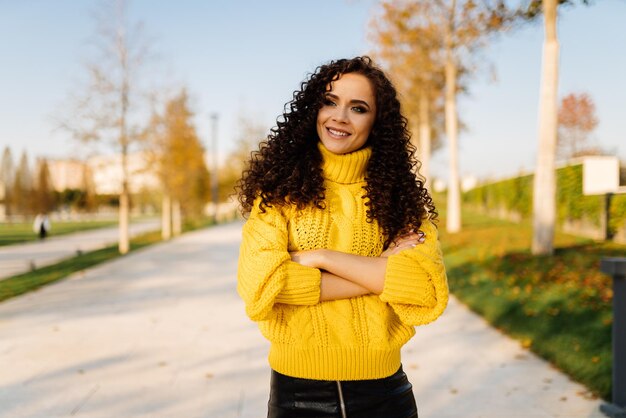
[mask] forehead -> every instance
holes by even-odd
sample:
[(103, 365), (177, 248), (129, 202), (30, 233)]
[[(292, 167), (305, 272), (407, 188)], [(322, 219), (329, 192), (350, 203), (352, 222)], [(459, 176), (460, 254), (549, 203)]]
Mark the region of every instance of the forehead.
[(366, 76), (358, 73), (348, 73), (343, 75), (338, 79), (329, 83), (327, 91), (339, 96), (341, 96), (349, 100), (355, 99), (364, 100), (370, 102), (374, 102), (374, 92), (372, 84)]

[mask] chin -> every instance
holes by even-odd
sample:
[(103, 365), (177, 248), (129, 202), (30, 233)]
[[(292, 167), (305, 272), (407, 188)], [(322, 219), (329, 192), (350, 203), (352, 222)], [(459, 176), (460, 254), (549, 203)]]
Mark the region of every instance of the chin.
[(350, 152), (349, 148), (348, 148), (341, 146), (327, 146), (325, 145), (328, 151), (329, 151), (335, 154), (345, 154)]
[(351, 144), (342, 143), (334, 140), (323, 140), (322, 143), (328, 151), (337, 154), (346, 154), (355, 151), (351, 149)]

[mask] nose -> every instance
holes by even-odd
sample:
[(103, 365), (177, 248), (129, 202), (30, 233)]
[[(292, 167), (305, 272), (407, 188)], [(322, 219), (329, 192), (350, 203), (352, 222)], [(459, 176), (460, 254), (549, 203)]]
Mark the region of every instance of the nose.
[(347, 109), (348, 111), (348, 109), (342, 106), (338, 106), (333, 109), (332, 120), (341, 123), (347, 123), (348, 119)]

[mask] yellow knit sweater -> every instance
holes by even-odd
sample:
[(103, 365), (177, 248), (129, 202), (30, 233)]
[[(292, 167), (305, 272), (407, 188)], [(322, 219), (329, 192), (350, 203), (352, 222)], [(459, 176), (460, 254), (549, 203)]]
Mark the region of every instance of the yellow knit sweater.
[(311, 207), (299, 211), (290, 206), (274, 206), (261, 213), (258, 198), (244, 227), (238, 267), (238, 291), (245, 303), (248, 316), (259, 324), (261, 332), (271, 343), (269, 358), (270, 366), (280, 373), (295, 377), (323, 380), (354, 380), (383, 378), (396, 372), (400, 365), (400, 349), (415, 333), (413, 326), (429, 323), (441, 315), (447, 305), (448, 291), (445, 271), (435, 226), (428, 220), (424, 220), (420, 229), (427, 234), (425, 242), (388, 258), (383, 292), (379, 295), (370, 295), (334, 301), (320, 302), (320, 270), (303, 266), (290, 260), (289, 251), (320, 249), (324, 248), (364, 256), (377, 257), (382, 253), (384, 240), (377, 222), (367, 223), (364, 202), (365, 169), (372, 149), (366, 148), (344, 155), (333, 154), (319, 144), (322, 153), (326, 207), (322, 209)]

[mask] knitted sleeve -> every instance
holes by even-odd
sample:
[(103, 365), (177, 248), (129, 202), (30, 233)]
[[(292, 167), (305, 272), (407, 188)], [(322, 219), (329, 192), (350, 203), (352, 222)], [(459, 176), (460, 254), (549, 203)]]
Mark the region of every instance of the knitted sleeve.
[(274, 207), (266, 208), (265, 213), (261, 213), (259, 207), (260, 197), (255, 203), (249, 218), (243, 228), (238, 267), (238, 280), (237, 291), (245, 302), (247, 315), (254, 321), (269, 319), (273, 313), (273, 308), (276, 303), (296, 305), (313, 305), (319, 303), (320, 293), (321, 273), (318, 269), (307, 267), (292, 261), (288, 252), (288, 242), (287, 221), (278, 208)]
[(426, 241), (411, 249), (405, 250), (389, 257), (385, 277), (384, 289), (379, 298), (390, 305), (402, 322), (408, 325), (422, 325), (433, 321), (443, 313), (448, 301), (448, 290), (447, 279), (436, 227), (431, 221), (425, 220), (420, 228), (426, 235)]

